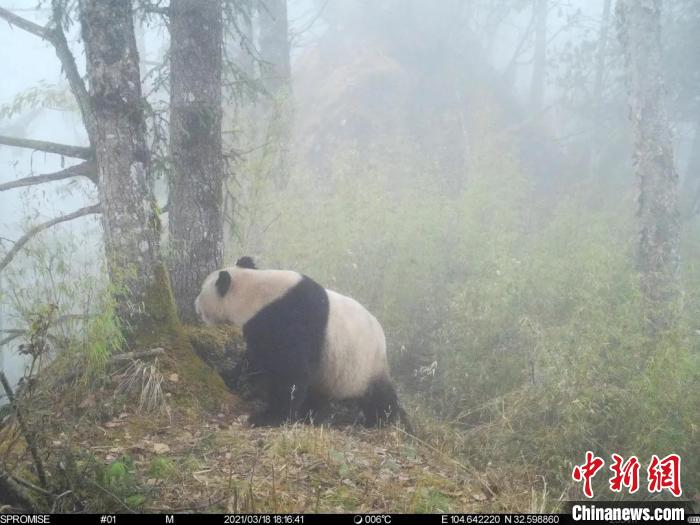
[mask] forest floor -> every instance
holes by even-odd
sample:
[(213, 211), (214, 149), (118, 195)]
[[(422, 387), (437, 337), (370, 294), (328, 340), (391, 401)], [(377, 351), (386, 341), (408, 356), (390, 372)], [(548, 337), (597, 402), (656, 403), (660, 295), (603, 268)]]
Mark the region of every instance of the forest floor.
[[(410, 435), (396, 425), (372, 430), (359, 425), (315, 425), (298, 423), (269, 428), (253, 428), (246, 424), (250, 403), (227, 390), (217, 372), (181, 355), (175, 360), (172, 356), (102, 375), (99, 386), (87, 387), (86, 383), (49, 380), (60, 375), (58, 365), (32, 388), (24, 410), (26, 424), (37, 443), (47, 474), (50, 495), (34, 494), (37, 510), (108, 512), (283, 512), (306, 513), (362, 512), (423, 513), (446, 512), (542, 512), (547, 490), (533, 488), (542, 484), (533, 473), (497, 462), (476, 467), (468, 463), (467, 436), (447, 423), (437, 421), (407, 406), (417, 435)], [(12, 419), (0, 424), (0, 467), (16, 477), (38, 483), (23, 431)], [(143, 395), (158, 402), (145, 411)], [(66, 359), (67, 370), (75, 370), (77, 365)], [(124, 393), (125, 384), (136, 388)]]
[(527, 492), (506, 499), (497, 495), (494, 473), (477, 472), (425, 442), (408, 435), (399, 428), (367, 429), (360, 426), (333, 427), (296, 424), (273, 428), (250, 428), (242, 415), (222, 414), (203, 419), (170, 413), (170, 417), (155, 418), (123, 412), (116, 418), (103, 424), (85, 428), (73, 443), (103, 462), (107, 475), (101, 478), (106, 485), (99, 488), (116, 511), (177, 512), (293, 512), (297, 513), (358, 512), (493, 512), (529, 508), (531, 494)]
[[(533, 492), (508, 472), (496, 470), (480, 471), (465, 464), (457, 455), (442, 451), (426, 440), (409, 435), (399, 428), (368, 429), (358, 425), (322, 426), (299, 423), (270, 428), (250, 428), (241, 410), (231, 408), (216, 415), (190, 408), (169, 410), (158, 415), (137, 413), (133, 404), (122, 404), (111, 419), (102, 422), (83, 417), (74, 422), (63, 421), (63, 432), (51, 431), (44, 439), (43, 450), (51, 462), (67, 456), (89, 458), (89, 475), (76, 476), (83, 485), (82, 496), (83, 510), (95, 512), (277, 512), (312, 513), (359, 512), (429, 513), (434, 512), (508, 512), (533, 510)], [(22, 442), (19, 430), (6, 428), (0, 434), (0, 443), (14, 433), (15, 471), (32, 480), (32, 462)], [(49, 483), (61, 473), (49, 470)], [(446, 429), (434, 428), (439, 433)]]

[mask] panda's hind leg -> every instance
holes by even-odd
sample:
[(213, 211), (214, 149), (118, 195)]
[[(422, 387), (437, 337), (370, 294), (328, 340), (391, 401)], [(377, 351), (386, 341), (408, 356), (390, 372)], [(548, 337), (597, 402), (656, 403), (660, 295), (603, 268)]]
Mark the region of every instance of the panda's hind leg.
[(365, 420), (365, 424), (372, 427), (377, 426), (395, 421), (399, 416), (401, 409), (398, 402), (398, 398), (395, 390), (388, 378), (380, 378), (371, 383), (366, 393), (359, 401)]
[(328, 421), (331, 415), (331, 408), (330, 401), (326, 396), (312, 390), (308, 392), (306, 399), (300, 410), (300, 415), (303, 420), (310, 423), (318, 424), (322, 424)]

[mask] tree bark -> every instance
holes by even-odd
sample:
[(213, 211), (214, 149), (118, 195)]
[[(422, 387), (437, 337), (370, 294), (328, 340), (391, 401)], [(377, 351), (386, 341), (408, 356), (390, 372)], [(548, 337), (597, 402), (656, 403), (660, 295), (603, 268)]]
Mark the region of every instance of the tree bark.
[(684, 179), (682, 193), (684, 201), (684, 219), (691, 219), (700, 212), (700, 116), (695, 125), (695, 131)]
[(531, 110), (534, 114), (538, 114), (542, 108), (544, 96), (546, 68), (547, 25), (548, 11), (548, 0), (533, 0), (533, 9), (535, 9), (535, 42), (532, 79), (530, 90), (530, 96)]
[(79, 0), (80, 18), (85, 49), (90, 102), (95, 114), (94, 144), (98, 176), (98, 191), (102, 208), (102, 222), (107, 265), (116, 300), (117, 313), (129, 338), (160, 330), (159, 322), (172, 304), (166, 273), (162, 267), (159, 243), (159, 222), (156, 204), (149, 185), (150, 156), (146, 142), (146, 130), (140, 81), (139, 60), (135, 42), (131, 0)]
[(259, 10), (260, 28), (259, 46), (261, 59), (261, 76), (262, 84), (268, 96), (262, 102), (260, 109), (262, 114), (259, 120), (265, 124), (263, 142), (272, 144), (270, 148), (265, 148), (264, 155), (269, 156), (269, 175), (277, 185), (285, 185), (289, 174), (288, 164), (290, 135), (293, 117), (293, 109), (290, 103), (292, 93), (290, 55), (290, 45), (288, 31), (287, 0), (262, 0)]
[(593, 108), (593, 115), (589, 138), (587, 142), (584, 163), (585, 161), (589, 175), (593, 175), (598, 171), (600, 158), (601, 141), (602, 139), (601, 132), (603, 121), (603, 98), (606, 64), (606, 59), (609, 35), (611, 4), (612, 0), (603, 0), (603, 9), (596, 54), (596, 59), (595, 76), (591, 100), (591, 104)]
[(619, 36), (625, 56), (626, 73), (629, 86), (629, 106), (634, 138), (634, 169), (639, 185), (638, 211), (639, 237), (637, 260), (641, 281), (641, 289), (645, 303), (645, 320), (652, 335), (672, 327), (676, 300), (678, 295), (679, 243), (680, 228), (678, 204), (678, 175), (675, 168), (672, 138), (664, 101), (664, 84), (662, 75), (661, 24), (661, 0), (618, 0), (617, 11)]
[(262, 77), (265, 89), (271, 94), (275, 95), (289, 87), (291, 78), (290, 49), (288, 34), (287, 0), (263, 0), (259, 9), (260, 27), (260, 35), (259, 39), (260, 53), (263, 63), (263, 70)]
[(221, 84), (222, 78), (223, 12), (220, 0), (172, 0), (170, 6), (170, 82), (171, 92), (170, 149), (172, 166), (169, 201), (170, 272), (174, 294), (181, 320), (191, 323), (197, 319), (193, 301), (199, 292), (203, 279), (212, 271), (221, 266), (223, 255), (223, 161), (221, 132), (222, 118)]

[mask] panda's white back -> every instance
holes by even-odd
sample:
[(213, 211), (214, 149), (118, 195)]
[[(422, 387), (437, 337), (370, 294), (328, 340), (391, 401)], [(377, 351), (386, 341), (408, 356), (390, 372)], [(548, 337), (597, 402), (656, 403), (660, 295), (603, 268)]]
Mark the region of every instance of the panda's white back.
[(388, 376), (385, 335), (379, 322), (370, 312), (354, 299), (330, 290), (326, 290), (329, 300), (329, 316), (326, 334), (326, 348), (322, 355), (320, 374), (322, 380), (321, 389), (335, 399), (348, 399), (363, 395), (372, 381), (383, 376)]

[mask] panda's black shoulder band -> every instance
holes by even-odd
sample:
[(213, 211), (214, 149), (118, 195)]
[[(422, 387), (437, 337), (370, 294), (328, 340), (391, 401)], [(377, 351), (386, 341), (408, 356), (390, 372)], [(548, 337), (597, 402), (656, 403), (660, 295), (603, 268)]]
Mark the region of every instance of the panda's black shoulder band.
[(237, 267), (251, 269), (257, 269), (255, 265), (254, 260), (249, 256), (244, 256), (240, 258), (239, 258), (236, 264)]
[(220, 270), (218, 278), (215, 284), (218, 294), (222, 297), (227, 293), (230, 287), (231, 281), (231, 276), (229, 272), (224, 270)]

